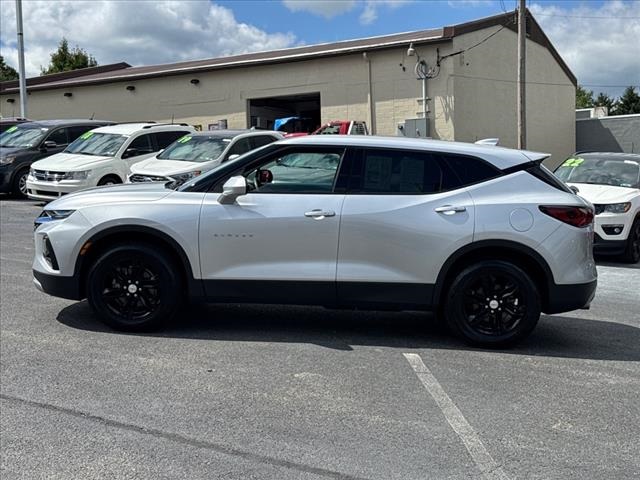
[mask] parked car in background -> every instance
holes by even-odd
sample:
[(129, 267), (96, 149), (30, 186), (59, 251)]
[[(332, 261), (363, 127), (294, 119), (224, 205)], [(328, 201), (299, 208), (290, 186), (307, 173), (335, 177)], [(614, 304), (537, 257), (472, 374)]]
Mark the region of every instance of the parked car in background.
[(184, 124), (125, 123), (95, 129), (84, 133), (72, 143), (61, 153), (32, 164), (26, 184), (27, 194), (30, 199), (49, 201), (69, 193), (89, 187), (124, 183), (132, 165), (145, 159), (172, 143), (178, 138), (195, 132), (195, 128)]
[(153, 157), (132, 166), (128, 181), (132, 183), (155, 181), (174, 182), (179, 185), (212, 169), (220, 164), (252, 150), (263, 146), (283, 138), (282, 133), (274, 131), (250, 130), (215, 130), (187, 135), (179, 139), (163, 151)]
[(627, 262), (636, 263), (640, 261), (640, 154), (590, 152), (576, 154), (560, 165), (554, 172), (559, 178), (577, 190), (579, 195), (595, 205), (595, 237), (594, 248), (596, 253), (621, 256)]
[(558, 313), (588, 306), (595, 293), (597, 274), (592, 252), (593, 214), (591, 206), (541, 165), (547, 154), (468, 144), (389, 137), (315, 135), (276, 142), (246, 154), (177, 187), (169, 183), (132, 184), (80, 192), (52, 202), (35, 221), (34, 285), (49, 294), (72, 299), (86, 298), (98, 317), (114, 328), (137, 331), (157, 328), (178, 314), (185, 299), (231, 302), (308, 304), (342, 308), (434, 309), (442, 312), (451, 329), (468, 342), (491, 347), (512, 345), (530, 334), (542, 313)]
[[(338, 134), (341, 135), (370, 135), (365, 121), (359, 121), (339, 120), (329, 122), (323, 125), (311, 133), (309, 134), (313, 135)], [(294, 137), (307, 135), (307, 133), (296, 132), (298, 133), (290, 133), (285, 135), (286, 138), (290, 138)]]
[(0, 120), (0, 133), (4, 132), (9, 128), (21, 123), (30, 122), (31, 120), (25, 118), (15, 117), (2, 117)]
[(112, 122), (93, 120), (44, 120), (31, 122), (22, 122), (10, 127), (0, 135), (0, 192), (13, 194), (23, 198), (27, 196), (27, 189), (26, 184), (31, 164), (36, 161), (63, 151), (67, 145), (89, 130), (102, 126), (111, 124)]

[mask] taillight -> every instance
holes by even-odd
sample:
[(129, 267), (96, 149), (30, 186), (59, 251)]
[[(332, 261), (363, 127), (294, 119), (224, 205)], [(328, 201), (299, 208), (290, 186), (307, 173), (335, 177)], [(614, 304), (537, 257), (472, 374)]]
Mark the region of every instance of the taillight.
[(594, 216), (593, 210), (587, 207), (567, 206), (539, 206), (539, 209), (544, 213), (563, 222), (579, 228), (583, 228), (592, 224)]

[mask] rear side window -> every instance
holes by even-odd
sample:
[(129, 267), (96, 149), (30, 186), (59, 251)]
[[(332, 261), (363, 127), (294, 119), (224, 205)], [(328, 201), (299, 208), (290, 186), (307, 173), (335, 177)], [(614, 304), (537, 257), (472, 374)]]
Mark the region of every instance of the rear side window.
[(428, 152), (374, 149), (356, 151), (345, 165), (347, 178), (343, 178), (338, 183), (337, 187), (341, 189), (345, 188), (350, 193), (389, 194), (428, 194), (459, 187), (459, 182), (448, 168), (443, 166), (435, 156)]
[(175, 141), (183, 136), (188, 134), (188, 132), (182, 131), (164, 131), (162, 132), (153, 133), (155, 137), (158, 150), (159, 149), (164, 149)]
[(526, 171), (540, 180), (557, 189), (569, 193), (574, 193), (566, 184), (559, 179), (550, 171), (547, 168), (540, 164), (529, 167)]

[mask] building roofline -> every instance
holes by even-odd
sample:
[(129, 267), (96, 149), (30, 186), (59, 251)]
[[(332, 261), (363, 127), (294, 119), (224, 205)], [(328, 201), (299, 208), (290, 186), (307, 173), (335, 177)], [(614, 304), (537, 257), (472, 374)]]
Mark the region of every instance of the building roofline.
[[(517, 12), (514, 11), (442, 28), (415, 31), (328, 43), (259, 52), (201, 60), (147, 66), (131, 67), (124, 62), (91, 69), (83, 69), (82, 74), (72, 74), (81, 71), (65, 72), (58, 77), (49, 76), (37, 77), (27, 80), (28, 90), (34, 91), (140, 80), (144, 79), (212, 71), (226, 69), (302, 61), (392, 48), (413, 43), (422, 44), (447, 42), (458, 36), (499, 25), (504, 25), (513, 31), (517, 31), (516, 22), (512, 21)], [(547, 48), (573, 84), (577, 84), (576, 78), (551, 43), (531, 14), (527, 10), (528, 30), (529, 39)], [(17, 81), (0, 83), (0, 93), (18, 93)]]

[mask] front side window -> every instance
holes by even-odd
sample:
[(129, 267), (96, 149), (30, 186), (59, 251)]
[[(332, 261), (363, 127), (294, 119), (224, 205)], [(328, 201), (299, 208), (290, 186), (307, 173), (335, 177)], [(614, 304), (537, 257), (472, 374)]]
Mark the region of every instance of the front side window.
[(567, 160), (554, 172), (556, 176), (565, 182), (570, 183), (581, 183), (606, 185), (635, 188), (640, 188), (640, 163), (634, 160), (615, 158), (617, 159), (596, 156), (573, 157)]
[(101, 133), (92, 131), (88, 131), (81, 135), (64, 150), (66, 153), (70, 153), (99, 156), (115, 156), (128, 137), (120, 134)]
[(9, 128), (0, 135), (0, 147), (17, 148), (28, 148), (38, 145), (47, 133), (49, 129), (37, 127), (32, 127), (14, 126)]
[(232, 155), (241, 155), (251, 150), (250, 142), (249, 138), (243, 138), (238, 140), (233, 144), (229, 150), (226, 155), (226, 160)]
[(151, 153), (154, 151), (153, 145), (151, 141), (151, 134), (146, 134), (137, 137), (132, 141), (126, 149), (124, 155), (123, 153), (123, 158), (127, 158), (146, 154)]
[(68, 144), (67, 133), (67, 128), (60, 128), (50, 133), (46, 140), (47, 141), (51, 141), (55, 142), (59, 146), (63, 146)]
[(188, 134), (180, 138), (168, 147), (160, 154), (157, 157), (158, 159), (197, 162), (206, 162), (218, 159), (230, 143), (231, 139), (219, 136), (191, 135)]
[(279, 139), (270, 135), (257, 135), (250, 137), (251, 145), (251, 149), (255, 149), (267, 145)]
[(268, 159), (260, 165), (249, 170), (245, 175), (250, 191), (257, 193), (328, 193), (332, 191), (334, 182), (343, 152), (341, 148), (317, 151), (286, 151)]

